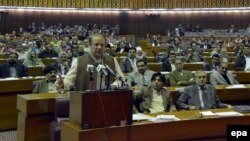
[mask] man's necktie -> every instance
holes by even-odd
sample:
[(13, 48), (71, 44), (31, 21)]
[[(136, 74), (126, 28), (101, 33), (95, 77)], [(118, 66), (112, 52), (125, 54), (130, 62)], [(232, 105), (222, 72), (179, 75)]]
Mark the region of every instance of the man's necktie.
[(146, 80), (144, 75), (142, 75), (142, 80), (143, 86), (146, 86), (147, 85)]
[(203, 98), (205, 95), (205, 86), (200, 86), (201, 92), (200, 97), (200, 101), (201, 109), (204, 109), (204, 103)]

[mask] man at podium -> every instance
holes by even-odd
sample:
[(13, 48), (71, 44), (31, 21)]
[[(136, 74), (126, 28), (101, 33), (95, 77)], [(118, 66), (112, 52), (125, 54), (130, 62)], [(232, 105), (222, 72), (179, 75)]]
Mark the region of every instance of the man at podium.
[(58, 89), (64, 88), (66, 90), (84, 91), (87, 90), (100, 90), (104, 87), (109, 85), (109, 84), (114, 82), (117, 78), (124, 77), (122, 73), (119, 65), (116, 59), (113, 57), (104, 54), (106, 42), (106, 40), (104, 36), (100, 34), (94, 34), (90, 39), (90, 43), (91, 47), (90, 49), (90, 53), (83, 56), (78, 57), (72, 64), (72, 66), (66, 75), (64, 79), (65, 80), (59, 79), (55, 82), (55, 84)]

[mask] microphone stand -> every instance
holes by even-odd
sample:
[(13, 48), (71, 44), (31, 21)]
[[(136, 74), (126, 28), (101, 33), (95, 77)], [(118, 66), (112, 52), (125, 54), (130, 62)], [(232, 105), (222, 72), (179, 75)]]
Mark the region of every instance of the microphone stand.
[(103, 75), (104, 75), (102, 71), (100, 71), (100, 80), (99, 89), (101, 92), (102, 88), (102, 83)]
[(90, 91), (94, 89), (92, 88), (93, 86), (93, 72), (91, 71), (89, 71), (89, 75), (90, 73), (89, 77), (89, 81), (90, 81), (89, 85)]
[(111, 86), (110, 88), (110, 72), (108, 70), (107, 82), (106, 86), (108, 91), (109, 89), (110, 91)]

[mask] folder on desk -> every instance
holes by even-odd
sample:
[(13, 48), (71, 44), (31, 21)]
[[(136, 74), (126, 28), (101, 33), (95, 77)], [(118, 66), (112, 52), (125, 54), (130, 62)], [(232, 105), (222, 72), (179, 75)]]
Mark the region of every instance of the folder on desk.
[(236, 111), (240, 112), (244, 112), (242, 113), (246, 112), (250, 112), (250, 105), (233, 105), (233, 107)]

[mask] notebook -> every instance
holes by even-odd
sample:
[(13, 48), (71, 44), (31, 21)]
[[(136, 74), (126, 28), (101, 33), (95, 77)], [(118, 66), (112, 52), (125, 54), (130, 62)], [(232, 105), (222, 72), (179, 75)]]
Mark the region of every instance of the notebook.
[(233, 107), (236, 111), (240, 112), (244, 112), (242, 113), (246, 112), (250, 112), (250, 105), (233, 105)]

